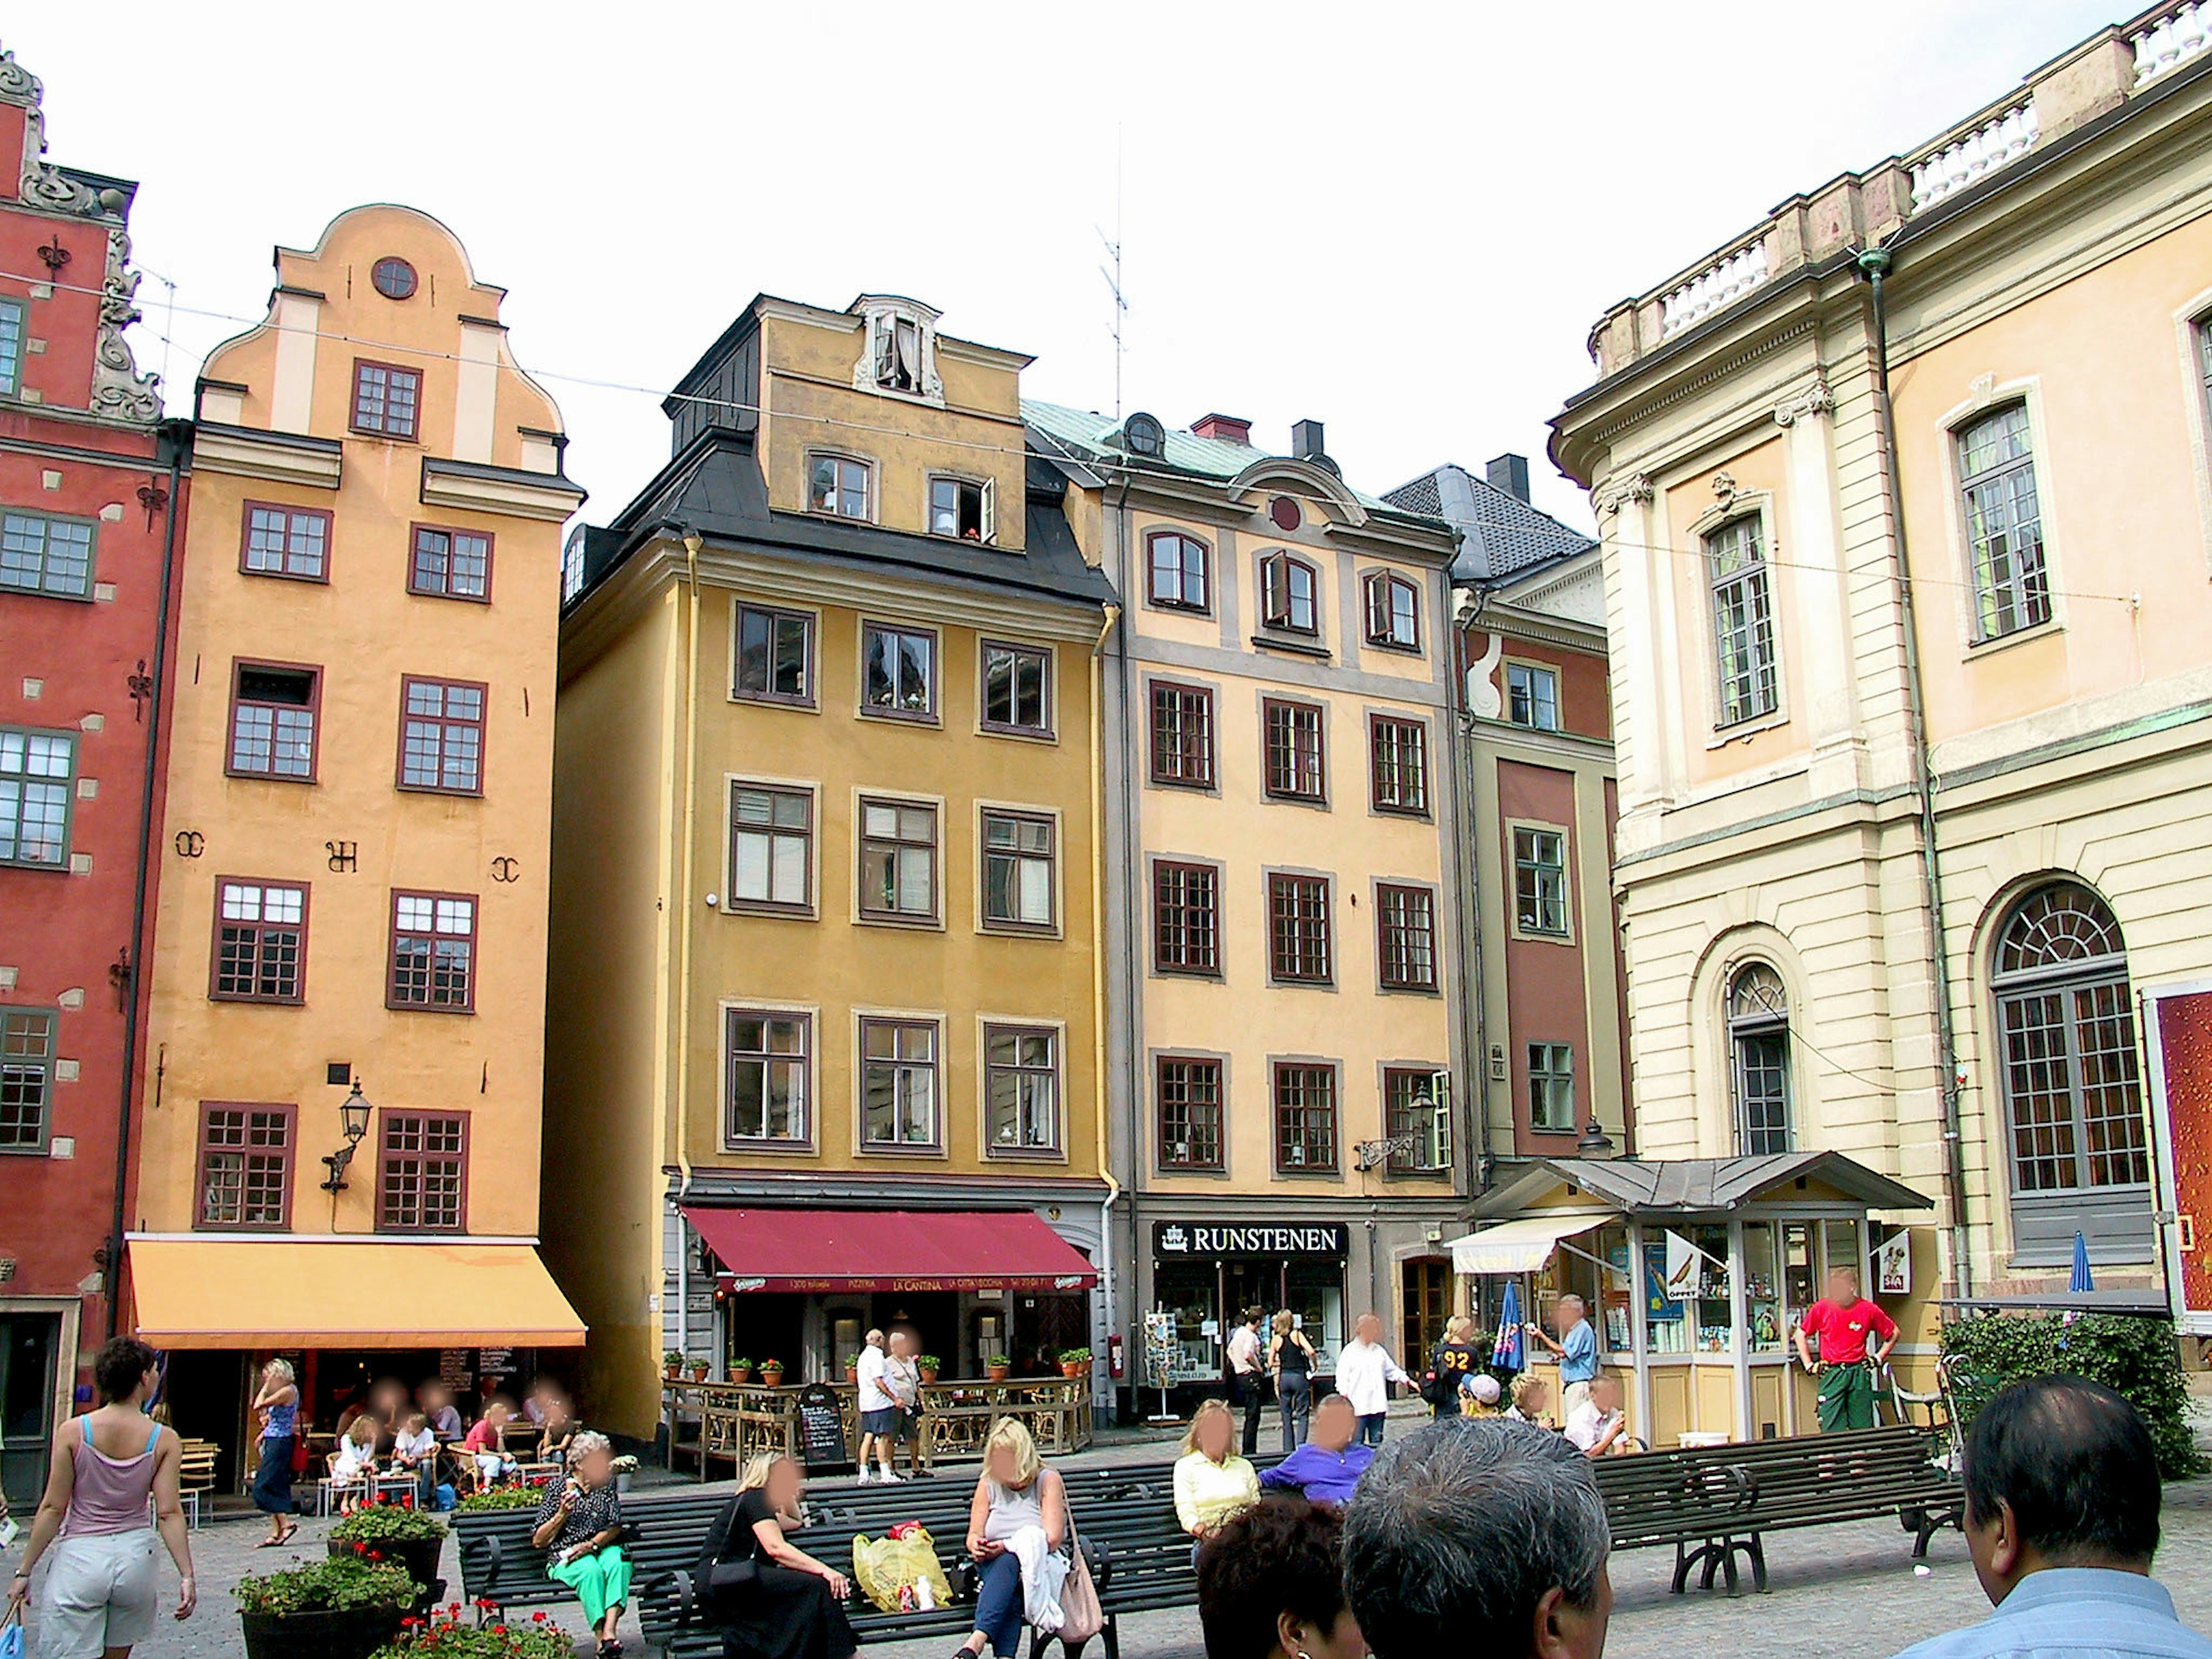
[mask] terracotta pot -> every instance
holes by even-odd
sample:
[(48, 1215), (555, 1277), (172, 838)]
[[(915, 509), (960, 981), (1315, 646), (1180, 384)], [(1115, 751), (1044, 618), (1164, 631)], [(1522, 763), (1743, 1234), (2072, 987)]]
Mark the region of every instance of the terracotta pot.
[(784, 1372), (782, 1368), (763, 1369), (761, 1374), (763, 1383), (767, 1386), (774, 1388), (781, 1386)]
[(859, 1365), (855, 1363), (848, 1364), (845, 1369), (845, 1380), (848, 1382), (857, 1382)]
[(706, 1382), (708, 1374), (709, 1367), (702, 1363), (691, 1366), (691, 1379), (696, 1382)]
[(934, 1384), (938, 1380), (940, 1368), (933, 1367), (926, 1367), (920, 1370), (921, 1381), (925, 1384)]
[(989, 1381), (994, 1382), (1002, 1382), (1007, 1380), (1011, 1371), (1011, 1365), (991, 1365), (987, 1367), (987, 1376)]
[(1064, 1378), (1073, 1379), (1082, 1376), (1084, 1368), (1081, 1362), (1061, 1362), (1061, 1371)]
[(749, 1382), (752, 1375), (752, 1367), (733, 1367), (730, 1372), (730, 1381), (735, 1384), (744, 1384)]

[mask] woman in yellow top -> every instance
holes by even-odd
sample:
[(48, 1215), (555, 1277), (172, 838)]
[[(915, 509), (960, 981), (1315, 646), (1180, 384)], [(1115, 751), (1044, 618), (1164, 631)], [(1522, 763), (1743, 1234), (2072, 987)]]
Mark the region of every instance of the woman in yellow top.
[(1201, 1544), (1228, 1518), (1260, 1500), (1257, 1474), (1249, 1461), (1236, 1452), (1236, 1424), (1228, 1406), (1218, 1399), (1208, 1399), (1198, 1407), (1182, 1442), (1183, 1455), (1174, 1466), (1173, 1486), (1177, 1517), (1183, 1530)]

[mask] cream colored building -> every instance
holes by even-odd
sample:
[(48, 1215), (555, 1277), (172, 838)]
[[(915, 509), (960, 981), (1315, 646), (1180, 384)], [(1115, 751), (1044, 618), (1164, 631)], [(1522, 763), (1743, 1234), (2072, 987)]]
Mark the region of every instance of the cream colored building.
[(2106, 1291), (2193, 1279), (2205, 1064), (2177, 1045), (2202, 1029), (2203, 1001), (2162, 997), (2212, 976), (2212, 488), (2206, 416), (2212, 321), (2212, 54), (2180, 8), (2166, 7), (2081, 43), (1928, 143), (1792, 198), (1726, 246), (1603, 316), (1590, 339), (1600, 378), (1555, 420), (1554, 459), (1593, 492), (1603, 541), (1621, 811), (1616, 878), (1627, 943), (1637, 1132), (1645, 1158), (1838, 1151), (1936, 1201), (1936, 1220), (1889, 1211), (1867, 1235), (1829, 1232), (1827, 1255), (1849, 1261), (1911, 1220), (1910, 1298), (2063, 1290), (2078, 1229)]

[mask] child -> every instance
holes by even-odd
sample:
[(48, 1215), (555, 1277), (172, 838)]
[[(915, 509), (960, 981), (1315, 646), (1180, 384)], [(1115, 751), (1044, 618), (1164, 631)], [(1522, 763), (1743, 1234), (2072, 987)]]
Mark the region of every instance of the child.
[(1468, 1418), (1494, 1418), (1501, 1415), (1498, 1405), (1501, 1391), (1497, 1377), (1486, 1370), (1473, 1370), (1463, 1375), (1461, 1385), (1462, 1413)]
[(436, 1491), (436, 1438), (428, 1427), (427, 1414), (418, 1409), (403, 1415), (390, 1459), (394, 1471), (412, 1474), (416, 1480), (418, 1504), (424, 1509), (434, 1507)]
[(342, 1486), (341, 1515), (352, 1515), (360, 1506), (363, 1497), (372, 1492), (377, 1470), (375, 1453), (378, 1424), (374, 1415), (365, 1412), (357, 1415), (341, 1437), (331, 1464), (331, 1479)]
[(1555, 1427), (1546, 1414), (1549, 1395), (1548, 1387), (1543, 1379), (1533, 1372), (1524, 1372), (1515, 1377), (1511, 1389), (1511, 1406), (1504, 1414), (1510, 1419), (1547, 1428)]

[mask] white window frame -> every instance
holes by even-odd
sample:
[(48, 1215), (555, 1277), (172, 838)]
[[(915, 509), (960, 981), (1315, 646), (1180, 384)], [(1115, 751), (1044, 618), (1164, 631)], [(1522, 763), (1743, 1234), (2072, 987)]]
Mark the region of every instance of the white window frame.
[[(805, 510), (813, 515), (854, 523), (875, 524), (878, 519), (878, 495), (876, 464), (868, 458), (842, 450), (817, 447), (805, 451)], [(817, 503), (814, 484), (815, 470), (821, 462), (830, 462), (839, 468), (852, 467), (860, 470), (865, 497), (865, 510), (858, 515), (845, 513), (837, 506), (823, 507)], [(842, 500), (848, 484), (840, 471), (834, 493)]]
[[(926, 474), (924, 498), (924, 528), (930, 535), (981, 546), (996, 546), (998, 530), (995, 479), (974, 475), (939, 471)], [(954, 530), (939, 530), (934, 521), (937, 510), (934, 496), (939, 484), (951, 484), (957, 489), (972, 488), (979, 491), (979, 536), (972, 538), (961, 535), (957, 528), (958, 507), (956, 499)]]
[[(1504, 714), (1508, 722), (1523, 729), (1547, 732), (1559, 732), (1564, 729), (1561, 706), (1561, 673), (1557, 665), (1509, 658), (1504, 661), (1505, 684)], [(1523, 720), (1515, 715), (1516, 687), (1514, 683), (1516, 675), (1527, 677), (1530, 720)], [(1538, 696), (1539, 682), (1548, 683), (1551, 720), (1547, 725), (1540, 716), (1547, 700)]]

